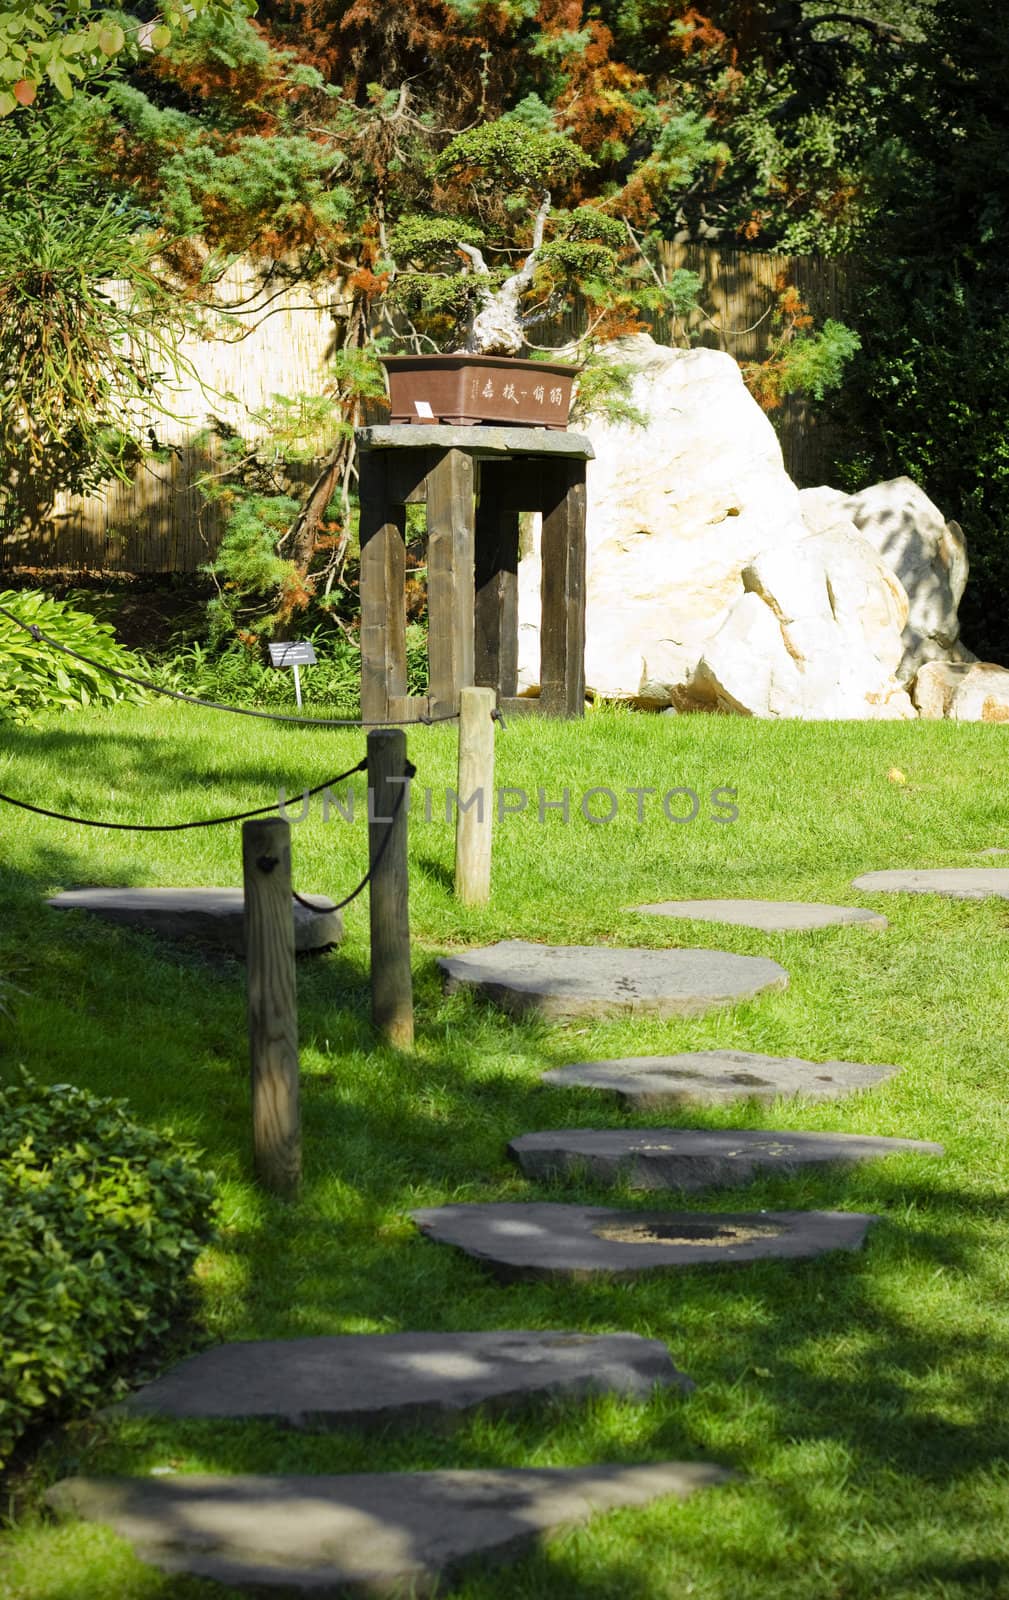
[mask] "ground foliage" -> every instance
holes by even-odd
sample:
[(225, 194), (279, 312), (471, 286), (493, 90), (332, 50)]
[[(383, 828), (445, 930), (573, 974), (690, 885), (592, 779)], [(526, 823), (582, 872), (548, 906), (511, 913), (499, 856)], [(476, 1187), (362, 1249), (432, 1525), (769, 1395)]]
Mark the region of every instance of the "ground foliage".
[[(143, 692), (134, 685), (111, 676), (101, 668), (136, 674), (137, 660), (117, 642), (112, 625), (99, 621), (66, 601), (56, 599), (39, 590), (0, 591), (0, 604), (13, 616), (0, 616), (0, 719), (30, 725), (43, 710), (74, 710), (94, 704), (110, 704), (118, 700), (142, 700)], [(36, 627), (55, 644), (33, 638), (25, 627)], [(64, 650), (77, 652), (74, 656), (65, 655)]]
[(6, 1222), (0, 1240), (0, 1270), (5, 1288), (0, 1323), (0, 1469), (23, 1430), (57, 1413), (93, 1400), (107, 1381), (110, 1364), (132, 1357), (165, 1331), (186, 1297), (193, 1263), (212, 1235), (213, 1181), (196, 1166), (191, 1151), (131, 1119), (123, 1102), (100, 1098), (66, 1082), (43, 1086), (26, 1074), (0, 1085), (0, 1192)]

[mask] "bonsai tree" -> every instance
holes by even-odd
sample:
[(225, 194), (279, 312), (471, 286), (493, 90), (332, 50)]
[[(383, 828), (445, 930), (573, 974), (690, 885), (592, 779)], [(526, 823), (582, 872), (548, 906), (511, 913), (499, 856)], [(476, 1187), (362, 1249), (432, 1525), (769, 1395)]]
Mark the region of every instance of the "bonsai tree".
[[(579, 181), (596, 163), (563, 133), (534, 131), (518, 120), (505, 118), (461, 132), (431, 161), (432, 210), (426, 214), (406, 213), (390, 227), (383, 241), (390, 283), (379, 308), (386, 333), (420, 348), (515, 357), (539, 349), (530, 332), (581, 307), (587, 311), (585, 331), (567, 350), (585, 356), (594, 343), (641, 326), (637, 314), (642, 308), (686, 311), (693, 303), (696, 275), (682, 271), (665, 283), (624, 221), (608, 213), (605, 201), (578, 204)], [(554, 203), (558, 191), (569, 205)]]

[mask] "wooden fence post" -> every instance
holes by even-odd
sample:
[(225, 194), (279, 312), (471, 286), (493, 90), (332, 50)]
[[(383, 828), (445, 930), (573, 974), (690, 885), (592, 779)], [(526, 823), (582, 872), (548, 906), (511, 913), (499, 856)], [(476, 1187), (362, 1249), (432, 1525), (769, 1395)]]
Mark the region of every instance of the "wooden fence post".
[(493, 715), (496, 705), (496, 693), (492, 688), (466, 687), (461, 690), (460, 706), (457, 793), (455, 895), (464, 906), (486, 905), (490, 897), (490, 887), (494, 801), (494, 728)]
[(301, 1180), (301, 1150), (294, 927), (292, 893), (290, 824), (278, 817), (244, 822), (242, 830), (244, 908), (252, 1098), (253, 1153), (256, 1179), (263, 1187), (279, 1195), (295, 1196)]
[(403, 729), (379, 729), (367, 733), (368, 766), (370, 898), (372, 1020), (375, 1027), (394, 1047), (408, 1051), (414, 1043), (413, 1003), (408, 902), (406, 755), (406, 737)]

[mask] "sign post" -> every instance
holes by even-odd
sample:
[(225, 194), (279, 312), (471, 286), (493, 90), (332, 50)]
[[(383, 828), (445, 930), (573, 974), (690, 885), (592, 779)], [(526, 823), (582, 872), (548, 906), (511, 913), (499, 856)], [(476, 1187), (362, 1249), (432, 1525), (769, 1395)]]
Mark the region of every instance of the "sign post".
[(313, 645), (308, 641), (285, 641), (268, 645), (272, 666), (279, 668), (293, 667), (297, 707), (302, 708), (302, 697), (300, 679), (300, 667), (318, 664)]

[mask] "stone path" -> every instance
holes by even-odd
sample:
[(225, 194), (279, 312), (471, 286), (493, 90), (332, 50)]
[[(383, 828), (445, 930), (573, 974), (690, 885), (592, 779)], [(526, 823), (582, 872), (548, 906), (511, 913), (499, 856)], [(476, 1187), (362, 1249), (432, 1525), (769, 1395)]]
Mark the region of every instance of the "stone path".
[(609, 1391), (624, 1395), (648, 1396), (655, 1385), (693, 1389), (691, 1381), (676, 1370), (664, 1343), (630, 1334), (588, 1335), (576, 1332), (495, 1331), (487, 1332), (357, 1335), (225, 1344), (191, 1358), (130, 1396), (115, 1412), (191, 1417), (259, 1418), (296, 1427), (381, 1426), (453, 1417), (482, 1404), (522, 1402), (535, 1397), (576, 1396)]
[[(47, 902), (57, 910), (82, 910), (111, 922), (153, 932), (165, 938), (191, 940), (244, 957), (244, 891), (240, 888), (86, 888), (60, 893)], [(343, 918), (324, 895), (304, 895), (323, 915), (292, 901), (297, 953), (325, 950), (341, 943), (343, 936)]]
[(629, 908), (639, 914), (735, 925), (770, 932), (811, 930), (834, 926), (860, 924), (881, 928), (889, 926), (885, 916), (864, 908), (753, 899), (697, 899), (640, 905)]
[[(175, 1476), (64, 1480), (45, 1496), (56, 1513), (106, 1523), (132, 1544), (139, 1558), (166, 1572), (192, 1574), (246, 1589), (281, 1588), (317, 1595), (432, 1593), (478, 1556), (508, 1558), (542, 1534), (615, 1506), (638, 1505), (723, 1482), (733, 1475), (717, 1465), (666, 1462), (654, 1465), (305, 1476)], [(234, 1343), (203, 1351), (109, 1410), (141, 1417), (258, 1419), (304, 1429), (443, 1421), (475, 1408), (602, 1392), (647, 1397), (655, 1387), (693, 1389), (662, 1343), (634, 1335), (516, 1330), (475, 1333), (410, 1333)], [(875, 1216), (853, 1212), (799, 1211), (717, 1213), (633, 1210), (529, 1202), (428, 1207), (409, 1213), (422, 1233), (479, 1261), (502, 1279), (620, 1277), (700, 1265), (803, 1259), (861, 1248)], [(448, 993), (470, 987), (514, 1015), (531, 1013), (551, 1019), (632, 1014), (687, 1017), (788, 986), (788, 973), (774, 960), (700, 949), (665, 950), (543, 945), (513, 939), (439, 960)], [(647, 1189), (742, 1185), (764, 1170), (789, 1172), (903, 1152), (941, 1156), (942, 1146), (913, 1140), (801, 1132), (660, 1129), (536, 1131), (513, 1139), (508, 1149), (530, 1179), (577, 1175)], [(544, 1073), (543, 1082), (613, 1090), (636, 1108), (688, 1101), (716, 1103), (794, 1095), (827, 1100), (887, 1081), (899, 1068), (834, 1061), (821, 1063), (729, 1050), (578, 1063)], [(49, 904), (243, 954), (243, 895), (240, 889), (90, 889), (57, 895)], [(640, 914), (726, 923), (774, 932), (847, 925), (887, 927), (886, 918), (870, 910), (782, 901), (720, 899), (667, 902), (633, 908)], [(912, 887), (968, 896), (1009, 892), (1009, 869), (971, 869), (929, 874), (869, 873), (856, 888)], [(293, 903), (297, 950), (326, 948), (342, 940), (342, 919), (329, 900), (310, 896), (324, 916)]]
[(492, 1204), (464, 1204), (414, 1210), (409, 1214), (426, 1237), (458, 1248), (507, 1280), (527, 1278), (582, 1278), (598, 1272), (627, 1278), (644, 1272), (713, 1263), (741, 1263), (761, 1259), (801, 1259), (840, 1249), (859, 1249), (875, 1216), (860, 1213), (803, 1211), (743, 1213), (643, 1212), (537, 1202)]
[(936, 894), (957, 899), (978, 900), (993, 896), (1009, 899), (1009, 868), (982, 868), (978, 867), (913, 870), (890, 870), (869, 872), (853, 880), (853, 886), (861, 890), (874, 891)]
[(584, 1087), (615, 1092), (636, 1109), (649, 1109), (684, 1103), (719, 1104), (746, 1099), (770, 1102), (779, 1097), (799, 1096), (813, 1101), (833, 1099), (886, 1082), (902, 1069), (893, 1065), (873, 1065), (836, 1061), (816, 1063), (793, 1057), (777, 1057), (736, 1050), (715, 1050), (660, 1056), (631, 1057), (576, 1063), (542, 1073), (542, 1082), (565, 1087)]
[(596, 1512), (619, 1506), (643, 1505), (662, 1497), (686, 1498), (697, 1490), (729, 1480), (733, 1474), (706, 1464), (668, 1462), (635, 1466), (603, 1465), (572, 1469), (461, 1471), (287, 1477), (189, 1476), (136, 1479), (67, 1479), (50, 1489), (45, 1499), (56, 1513), (106, 1524), (131, 1543), (139, 1557), (164, 1572), (193, 1574), (236, 1586), (288, 1587), (309, 1594), (430, 1594), (437, 1584), (451, 1581), (467, 1560), (477, 1556), (514, 1557), (546, 1531), (585, 1521)]
[(942, 1145), (916, 1140), (846, 1134), (751, 1130), (688, 1130), (656, 1128), (641, 1130), (565, 1130), (529, 1133), (512, 1140), (507, 1148), (528, 1179), (540, 1179), (585, 1175), (588, 1179), (604, 1183), (626, 1182), (631, 1188), (696, 1190), (714, 1186), (741, 1186), (767, 1171), (788, 1174), (832, 1164), (847, 1164), (904, 1152), (942, 1156)]
[(584, 1016), (649, 1013), (660, 1016), (695, 1015), (787, 986), (788, 972), (773, 960), (698, 949), (655, 950), (584, 946), (549, 946), (514, 939), (439, 960), (448, 993), (471, 987), (515, 1016), (532, 1012), (555, 1021)]

